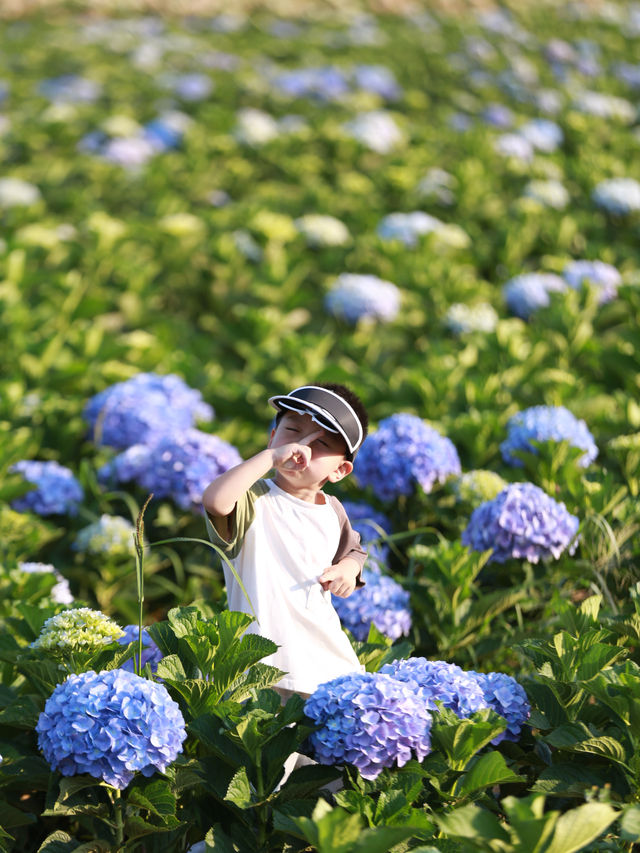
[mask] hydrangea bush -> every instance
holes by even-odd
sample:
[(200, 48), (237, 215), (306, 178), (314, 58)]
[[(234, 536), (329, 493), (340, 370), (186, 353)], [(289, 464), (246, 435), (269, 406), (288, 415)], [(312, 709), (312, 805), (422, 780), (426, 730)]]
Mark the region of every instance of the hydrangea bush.
[(513, 483), (501, 491), (495, 499), (485, 502), (474, 510), (462, 535), (462, 543), (476, 551), (492, 551), (489, 561), (502, 563), (509, 559), (524, 559), (534, 564), (541, 560), (558, 559), (565, 551), (571, 555), (576, 551), (579, 519), (568, 511), (563, 503), (554, 500), (533, 483)]
[(426, 493), (430, 492), (436, 483), (443, 483), (449, 476), (461, 473), (459, 457), (453, 443), (415, 415), (401, 413), (383, 419), (375, 432), (368, 435), (356, 459), (354, 472), (359, 484), (363, 487), (371, 486), (381, 500), (393, 500), (399, 496), (412, 494), (418, 484)]
[(12, 502), (12, 507), (21, 512), (32, 512), (44, 516), (54, 515), (77, 514), (79, 506), (84, 499), (84, 490), (70, 469), (54, 461), (21, 460), (10, 467), (10, 471), (20, 473), (26, 482), (34, 483), (36, 487)]
[(36, 726), (39, 746), (51, 767), (65, 776), (87, 773), (118, 789), (126, 788), (138, 771), (148, 777), (159, 771), (163, 773), (182, 751), (182, 744), (186, 737), (185, 722), (177, 703), (172, 700), (164, 686), (147, 680), (121, 669), (96, 673), (91, 670), (68, 678), (56, 688), (47, 701)]

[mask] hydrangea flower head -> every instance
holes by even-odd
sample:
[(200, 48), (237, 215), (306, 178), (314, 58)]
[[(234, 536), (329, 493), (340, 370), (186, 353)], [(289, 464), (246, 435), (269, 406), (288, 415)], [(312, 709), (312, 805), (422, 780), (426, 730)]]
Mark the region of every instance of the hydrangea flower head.
[(617, 289), (622, 282), (622, 277), (617, 269), (613, 265), (597, 260), (593, 261), (585, 260), (575, 260), (568, 263), (563, 270), (563, 276), (572, 288), (578, 289), (587, 281), (595, 285), (599, 292), (599, 300), (601, 304), (613, 300), (617, 295)]
[(379, 572), (365, 568), (362, 573), (366, 586), (357, 589), (347, 598), (332, 596), (332, 602), (340, 618), (342, 625), (349, 630), (358, 641), (366, 640), (372, 622), (381, 633), (393, 640), (408, 635), (411, 628), (411, 612), (409, 604), (409, 593), (398, 583), (390, 577)]
[(507, 304), (512, 313), (521, 318), (526, 320), (538, 309), (549, 306), (550, 301), (549, 293), (554, 292), (561, 292), (567, 289), (567, 282), (559, 276), (552, 273), (533, 272), (518, 275), (509, 280), (503, 287), (503, 293)]
[(277, 121), (270, 114), (255, 108), (245, 108), (238, 111), (236, 128), (234, 132), (236, 139), (242, 143), (252, 146), (258, 146), (269, 142), (280, 135), (280, 129)]
[(103, 514), (98, 521), (92, 523), (79, 531), (72, 546), (73, 550), (95, 554), (106, 554), (117, 557), (135, 556), (135, 546), (133, 536), (135, 529), (134, 525), (122, 517)]
[(47, 701), (37, 723), (38, 744), (50, 766), (65, 776), (87, 773), (118, 789), (126, 788), (138, 771), (147, 777), (158, 771), (164, 772), (182, 750), (182, 744), (186, 737), (185, 722), (178, 705), (171, 698), (163, 684), (155, 683), (122, 669), (98, 672), (91, 671), (69, 676), (66, 681), (57, 686)]
[(415, 246), (420, 236), (436, 231), (445, 225), (442, 221), (422, 211), (414, 211), (407, 213), (398, 212), (389, 214), (382, 219), (377, 228), (378, 235), (384, 240), (398, 240), (409, 246)]
[(66, 604), (72, 604), (74, 599), (71, 593), (68, 580), (62, 576), (60, 572), (51, 564), (46, 564), (38, 562), (18, 562), (18, 568), (28, 574), (53, 574), (56, 580), (56, 584), (52, 588), (50, 594), (51, 598), (55, 603)]
[(438, 711), (436, 701), (442, 702), (444, 706), (462, 718), (468, 717), (480, 709), (488, 707), (481, 689), (473, 675), (463, 670), (457, 665), (440, 661), (430, 661), (421, 657), (415, 657), (405, 660), (396, 660), (384, 665), (379, 671), (412, 686), (421, 702), (430, 710)]
[(511, 483), (494, 499), (482, 504), (474, 510), (461, 538), (462, 544), (476, 551), (493, 550), (489, 561), (502, 563), (511, 558), (524, 559), (532, 563), (552, 558), (557, 559), (566, 550), (572, 555), (577, 547), (576, 537), (580, 520), (566, 510), (564, 503), (556, 502), (534, 483)]
[(56, 514), (77, 515), (78, 506), (84, 499), (83, 489), (69, 468), (65, 467), (54, 461), (21, 460), (10, 467), (9, 471), (21, 473), (25, 481), (36, 484), (36, 488), (13, 501), (11, 506), (16, 510), (22, 512), (32, 511), (39, 515), (46, 516)]
[(46, 620), (37, 639), (30, 644), (32, 648), (57, 652), (88, 651), (116, 641), (122, 636), (123, 631), (114, 621), (99, 611), (85, 607), (66, 610)]
[(305, 238), (309, 246), (317, 247), (340, 246), (347, 244), (351, 239), (349, 231), (342, 221), (332, 216), (319, 214), (308, 214), (293, 221), (298, 230)]
[(481, 673), (473, 672), (468, 673), (475, 678), (482, 692), (487, 705), (507, 720), (507, 729), (495, 737), (492, 741), (494, 745), (506, 740), (514, 741), (518, 740), (522, 726), (530, 716), (531, 709), (526, 693), (521, 685), (511, 676), (499, 672)]
[(533, 145), (526, 139), (522, 136), (516, 133), (504, 133), (497, 137), (494, 143), (494, 147), (497, 153), (503, 156), (513, 158), (527, 163), (533, 161), (534, 151)]
[(98, 476), (102, 482), (135, 480), (147, 493), (151, 492), (158, 498), (170, 498), (182, 509), (194, 511), (201, 509), (201, 496), (208, 483), (225, 471), (241, 462), (241, 458), (235, 447), (216, 436), (192, 428), (181, 431), (154, 435), (147, 445), (132, 446), (98, 471)]
[(413, 685), (405, 684), (391, 676), (379, 673), (355, 673), (341, 676), (319, 686), (305, 704), (305, 714), (321, 728), (311, 734), (310, 741), (317, 761), (322, 764), (350, 764), (356, 767), (365, 779), (375, 779), (384, 768), (403, 765), (413, 757), (422, 760), (430, 751), (431, 715), (414, 692)]
[(389, 68), (379, 65), (365, 65), (356, 66), (353, 73), (355, 85), (361, 90), (375, 94), (386, 100), (394, 100), (400, 97), (402, 90), (397, 82), (393, 73)]
[(362, 319), (373, 319), (383, 321), (393, 320), (399, 312), (400, 304), (400, 292), (395, 284), (381, 279), (374, 275), (367, 275), (348, 273), (342, 273), (335, 281), (325, 298), (325, 306), (328, 312), (350, 323), (354, 323)]
[(561, 128), (554, 122), (547, 119), (533, 119), (520, 127), (518, 133), (526, 140), (537, 150), (547, 153), (555, 151), (563, 141), (563, 134)]
[(596, 458), (598, 451), (593, 438), (584, 421), (577, 419), (566, 407), (535, 406), (519, 412), (509, 419), (507, 426), (508, 434), (506, 439), (500, 446), (504, 461), (517, 467), (523, 467), (524, 463), (512, 452), (517, 451), (538, 452), (530, 441), (561, 441), (566, 440), (573, 446), (585, 451), (578, 464), (586, 468)]
[[(163, 657), (163, 653), (151, 637), (145, 627), (142, 631), (142, 667), (149, 663), (153, 672), (157, 670), (157, 665)], [(127, 645), (133, 642), (137, 643), (135, 655), (137, 659), (137, 644), (139, 637), (139, 626), (135, 624), (125, 626), (123, 635), (118, 638), (118, 643), (122, 645)], [(134, 672), (134, 659), (130, 657), (122, 666), (123, 669)]]
[(477, 469), (464, 473), (454, 481), (453, 488), (458, 499), (469, 503), (475, 506), (494, 498), (507, 486), (507, 483), (501, 476), (490, 470)]
[(624, 124), (633, 124), (637, 116), (637, 111), (634, 105), (627, 99), (607, 93), (592, 91), (582, 91), (575, 98), (572, 105), (578, 111), (604, 119), (610, 119), (618, 121)]
[(640, 208), (640, 182), (632, 178), (615, 178), (599, 182), (593, 192), (592, 197), (596, 205), (612, 215), (623, 216), (638, 212)]
[(93, 440), (98, 444), (124, 449), (140, 443), (147, 443), (155, 433), (168, 431), (172, 428), (185, 429), (193, 426), (195, 421), (210, 421), (213, 416), (213, 409), (204, 402), (199, 391), (189, 388), (181, 378), (171, 374), (163, 376), (151, 373), (140, 373), (129, 379), (115, 384), (92, 397), (85, 407), (84, 416), (90, 426)]
[(358, 114), (353, 120), (342, 126), (345, 132), (366, 147), (381, 154), (389, 153), (402, 142), (403, 136), (392, 116), (383, 110), (374, 110)]
[(461, 473), (460, 461), (456, 449), (451, 440), (443, 436), (417, 416), (406, 413), (399, 413), (382, 420), (376, 432), (367, 436), (356, 459), (355, 466), (356, 478), (362, 487), (371, 486), (381, 500), (392, 500), (401, 495), (411, 495), (417, 484), (428, 494), (436, 482), (443, 483), (449, 476)]
[(337, 101), (349, 91), (349, 86), (345, 74), (338, 68), (329, 66), (292, 69), (278, 74), (273, 81), (273, 85), (286, 95), (297, 98), (305, 97), (314, 98), (321, 101)]
[(367, 551), (367, 566), (375, 571), (380, 571), (383, 565), (387, 562), (389, 554), (389, 546), (378, 540), (385, 535), (391, 535), (391, 523), (385, 515), (375, 510), (367, 504), (362, 502), (353, 502), (344, 500), (343, 505), (353, 529), (360, 535), (363, 546)]
[(524, 196), (533, 200), (545, 207), (549, 207), (557, 210), (561, 210), (565, 209), (569, 202), (570, 198), (568, 191), (560, 181), (552, 179), (548, 180), (533, 180), (528, 183), (524, 190)]
[(28, 206), (35, 204), (41, 200), (42, 196), (40, 191), (37, 186), (19, 178), (9, 177), (0, 178), (0, 208), (6, 208)]
[(474, 305), (468, 305), (464, 303), (453, 303), (446, 312), (445, 323), (452, 332), (459, 335), (474, 332), (490, 333), (495, 330), (498, 322), (498, 314), (489, 303), (484, 302)]

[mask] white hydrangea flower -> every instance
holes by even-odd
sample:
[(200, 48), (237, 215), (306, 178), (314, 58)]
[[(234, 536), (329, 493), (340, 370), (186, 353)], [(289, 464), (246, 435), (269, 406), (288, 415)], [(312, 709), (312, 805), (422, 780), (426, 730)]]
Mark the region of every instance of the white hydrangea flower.
[(315, 247), (330, 246), (341, 246), (347, 244), (351, 239), (349, 231), (342, 221), (330, 215), (314, 214), (307, 214), (293, 221), (298, 230), (306, 239), (308, 244)]
[(474, 305), (468, 305), (464, 303), (455, 303), (450, 306), (445, 317), (445, 322), (448, 328), (456, 334), (461, 334), (476, 331), (489, 333), (495, 330), (498, 322), (498, 314), (490, 304), (484, 302)]
[(41, 194), (39, 188), (33, 184), (19, 178), (9, 177), (4, 178), (0, 178), (0, 208), (7, 208), (16, 206), (29, 206), (38, 202), (41, 198)]
[(66, 652), (76, 650), (83, 651), (88, 651), (116, 641), (125, 633), (113, 620), (101, 612), (85, 607), (81, 608), (66, 610), (46, 620), (37, 639), (31, 643), (31, 647), (37, 649)]

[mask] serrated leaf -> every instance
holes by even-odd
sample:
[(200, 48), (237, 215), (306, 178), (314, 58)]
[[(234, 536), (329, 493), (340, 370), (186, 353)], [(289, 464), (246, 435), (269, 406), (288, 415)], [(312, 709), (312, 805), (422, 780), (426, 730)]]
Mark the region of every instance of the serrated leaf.
[(31, 696), (20, 696), (0, 712), (0, 726), (10, 726), (14, 728), (33, 730), (37, 724), (41, 711), (40, 707)]
[(224, 799), (233, 803), (240, 809), (247, 809), (253, 806), (251, 787), (247, 775), (246, 767), (240, 767), (233, 777), (229, 785)]
[(578, 766), (570, 764), (556, 764), (544, 769), (532, 786), (530, 791), (550, 794), (583, 797), (585, 790), (594, 786), (601, 787), (610, 782), (610, 774), (605, 770), (601, 773), (593, 767)]
[(168, 782), (161, 779), (155, 779), (149, 782), (132, 786), (128, 789), (127, 798), (128, 804), (136, 805), (163, 819), (176, 813), (176, 797), (172, 792)]
[(361, 834), (358, 840), (351, 849), (349, 853), (387, 853), (394, 846), (405, 840), (413, 835), (414, 829), (409, 826), (397, 827), (383, 826), (373, 828), (364, 830)]
[(237, 848), (232, 841), (219, 824), (216, 824), (208, 831), (205, 837), (205, 853), (236, 853)]
[(625, 807), (620, 820), (621, 838), (628, 841), (640, 842), (640, 805), (630, 805)]
[(483, 838), (492, 838), (506, 843), (509, 842), (509, 835), (497, 819), (491, 812), (474, 805), (463, 806), (443, 815), (434, 815), (435, 820), (445, 834), (453, 837), (470, 839)]

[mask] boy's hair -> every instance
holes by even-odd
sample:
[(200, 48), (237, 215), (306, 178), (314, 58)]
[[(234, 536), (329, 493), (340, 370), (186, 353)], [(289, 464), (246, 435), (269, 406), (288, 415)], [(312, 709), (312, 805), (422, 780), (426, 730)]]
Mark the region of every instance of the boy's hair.
[[(362, 443), (366, 437), (368, 430), (368, 414), (360, 398), (351, 390), (342, 384), (336, 383), (314, 383), (318, 387), (332, 392), (338, 395), (348, 403), (355, 412), (361, 424), (363, 432)], [(276, 412), (275, 421), (275, 426), (277, 426), (282, 418), (287, 412), (281, 409)], [(347, 452), (345, 456), (350, 459), (352, 455)]]

